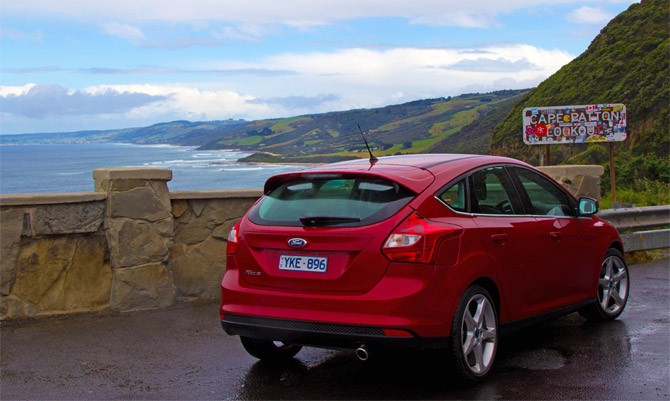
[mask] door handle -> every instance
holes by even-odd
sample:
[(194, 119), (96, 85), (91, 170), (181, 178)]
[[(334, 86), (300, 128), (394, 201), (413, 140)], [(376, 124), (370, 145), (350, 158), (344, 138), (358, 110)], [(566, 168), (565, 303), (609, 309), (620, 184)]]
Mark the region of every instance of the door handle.
[(560, 232), (556, 232), (550, 232), (549, 234), (551, 238), (558, 241), (559, 240), (562, 238), (562, 234)]
[(501, 245), (505, 243), (507, 241), (508, 237), (508, 235), (506, 234), (494, 234), (492, 235), (491, 236), (491, 240)]

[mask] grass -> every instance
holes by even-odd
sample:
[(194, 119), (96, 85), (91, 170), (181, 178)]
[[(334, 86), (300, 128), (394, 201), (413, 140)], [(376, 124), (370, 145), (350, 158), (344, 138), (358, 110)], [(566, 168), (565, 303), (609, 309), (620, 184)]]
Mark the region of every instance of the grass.
[[(670, 204), (670, 184), (660, 181), (644, 179), (632, 187), (621, 187), (616, 189), (616, 199), (618, 203), (629, 203), (639, 207), (648, 206), (666, 205)], [(643, 251), (626, 253), (626, 260), (628, 264), (637, 264), (644, 263), (668, 257), (668, 249), (663, 250)], [(601, 210), (611, 208), (612, 200), (611, 192), (608, 192), (601, 198), (600, 205)]]
[(476, 120), (479, 116), (478, 109), (481, 107), (475, 107), (471, 109), (461, 111), (453, 115), (449, 120), (434, 124), (429, 131), (432, 136), (441, 138), (445, 136), (444, 134), (450, 131), (454, 132), (454, 128), (458, 129)]
[(631, 265), (645, 263), (660, 259), (667, 258), (669, 254), (667, 249), (662, 250), (642, 251), (636, 252), (632, 252), (626, 253), (625, 257), (628, 265)]
[(261, 136), (256, 135), (252, 136), (240, 138), (235, 138), (229, 139), (222, 141), (217, 142), (222, 145), (232, 146), (239, 145), (251, 145), (256, 144), (261, 142), (262, 138)]
[(291, 125), (296, 122), (303, 121), (309, 121), (312, 119), (309, 117), (295, 117), (291, 118), (281, 119), (280, 121), (269, 128), (277, 134), (288, 132), (294, 129)]
[[(646, 206), (666, 205), (670, 204), (670, 184), (648, 179), (643, 179), (640, 183), (632, 187), (616, 187), (616, 203), (628, 203), (633, 204), (639, 207)], [(612, 195), (609, 191), (601, 198), (600, 205), (600, 209), (607, 209), (611, 208), (612, 200)]]

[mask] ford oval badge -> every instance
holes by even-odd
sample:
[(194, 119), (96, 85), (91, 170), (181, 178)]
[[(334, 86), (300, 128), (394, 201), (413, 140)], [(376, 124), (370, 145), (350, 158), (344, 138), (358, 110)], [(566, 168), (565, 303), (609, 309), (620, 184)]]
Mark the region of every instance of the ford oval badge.
[(307, 241), (301, 238), (293, 238), (288, 240), (288, 245), (295, 248), (304, 247), (306, 244), (307, 246)]

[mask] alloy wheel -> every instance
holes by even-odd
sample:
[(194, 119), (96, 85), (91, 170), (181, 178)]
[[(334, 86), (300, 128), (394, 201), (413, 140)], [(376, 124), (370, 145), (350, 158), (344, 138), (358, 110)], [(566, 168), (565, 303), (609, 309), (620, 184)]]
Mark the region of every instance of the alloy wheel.
[(486, 372), (492, 364), (495, 354), (495, 349), (497, 345), (496, 320), (496, 315), (493, 306), (486, 296), (480, 293), (472, 296), (468, 302), (462, 318), (462, 327), (461, 336), (463, 356), (468, 367), (474, 374), (482, 374)]
[(606, 258), (602, 264), (599, 282), (598, 301), (603, 311), (610, 315), (615, 315), (625, 306), (628, 294), (629, 286), (628, 275), (627, 270), (623, 261), (615, 255), (611, 255)]

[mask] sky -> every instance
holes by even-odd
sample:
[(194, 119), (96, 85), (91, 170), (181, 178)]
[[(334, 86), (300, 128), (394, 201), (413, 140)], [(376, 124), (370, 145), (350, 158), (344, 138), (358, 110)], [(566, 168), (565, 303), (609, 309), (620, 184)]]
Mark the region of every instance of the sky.
[(195, 121), (275, 118), (353, 109), (381, 107), (420, 99), (534, 87), (587, 49), (592, 40), (611, 19), (635, 2), (630, 0), (298, 0), (56, 0), (0, 0), (0, 134), (41, 133), (130, 128), (177, 120)]

